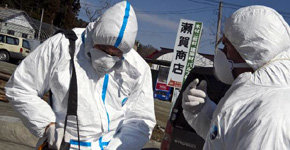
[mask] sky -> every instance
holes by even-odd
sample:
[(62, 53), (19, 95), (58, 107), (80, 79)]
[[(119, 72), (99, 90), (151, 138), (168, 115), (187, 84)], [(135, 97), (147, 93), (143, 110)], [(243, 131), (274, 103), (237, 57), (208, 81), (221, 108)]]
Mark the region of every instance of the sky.
[[(215, 0), (128, 0), (133, 7), (137, 16), (138, 24), (138, 31), (136, 39), (143, 45), (151, 45), (158, 49), (161, 47), (170, 48), (174, 48), (178, 27), (180, 19), (185, 19), (202, 22), (203, 24), (203, 31), (198, 51), (199, 53), (208, 54), (214, 54), (214, 46), (216, 37), (218, 14), (218, 9), (219, 1)], [(288, 24), (290, 24), (290, 0), (223, 0), (222, 15), (222, 26), (227, 17), (228, 17), (240, 7), (252, 5), (262, 5), (270, 7), (280, 12)], [(103, 4), (98, 0), (80, 0), (82, 8), (80, 9), (79, 18), (89, 21), (84, 8), (86, 7), (92, 10), (98, 9)], [(122, 0), (110, 0), (112, 5)]]

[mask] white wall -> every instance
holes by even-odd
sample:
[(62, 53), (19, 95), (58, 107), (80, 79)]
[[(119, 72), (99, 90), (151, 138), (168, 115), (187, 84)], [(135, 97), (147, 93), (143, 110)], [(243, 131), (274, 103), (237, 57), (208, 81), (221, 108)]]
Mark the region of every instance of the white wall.
[(7, 22), (16, 24), (21, 25), (30, 29), (34, 29), (33, 28), (29, 23), (25, 16), (23, 14), (19, 16), (17, 16), (6, 21)]
[[(204, 67), (213, 67), (213, 62), (210, 60), (197, 53), (194, 64), (195, 66)], [(173, 58), (173, 52), (169, 53), (167, 53), (157, 58), (157, 60), (164, 60), (169, 61), (171, 62)], [(159, 65), (153, 64), (152, 65), (151, 69), (157, 70), (159, 69)]]

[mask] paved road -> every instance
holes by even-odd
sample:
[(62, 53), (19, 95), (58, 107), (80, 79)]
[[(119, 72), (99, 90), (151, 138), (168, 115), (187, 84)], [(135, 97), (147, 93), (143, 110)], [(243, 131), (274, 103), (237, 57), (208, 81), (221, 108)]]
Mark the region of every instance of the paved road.
[(13, 109), (11, 105), (9, 103), (1, 102), (0, 100), (0, 150), (27, 150), (31, 150), (35, 148), (32, 148), (36, 145), (37, 139), (35, 136), (33, 136), (23, 124), (18, 115)]
[(166, 101), (163, 101), (155, 99), (155, 103), (154, 101), (155, 107), (155, 111), (157, 122), (158, 125), (165, 129), (166, 125), (168, 119), (171, 106), (171, 103)]
[[(18, 114), (13, 110), (12, 106), (8, 103), (2, 102), (0, 100), (0, 150), (14, 150), (18, 149), (27, 150), (32, 150), (38, 139), (31, 134), (30, 133), (27, 128), (25, 128)], [(171, 103), (158, 100), (155, 100), (155, 107), (157, 122), (158, 125), (164, 128), (166, 124), (167, 119), (170, 106)], [(155, 141), (149, 141), (144, 147), (144, 149), (148, 150), (152, 149), (159, 149), (160, 147), (160, 143)]]

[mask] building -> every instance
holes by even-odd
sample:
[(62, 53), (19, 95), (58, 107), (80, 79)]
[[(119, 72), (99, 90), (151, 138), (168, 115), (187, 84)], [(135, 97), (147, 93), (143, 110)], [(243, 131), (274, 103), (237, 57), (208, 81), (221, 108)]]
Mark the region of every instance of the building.
[[(173, 49), (163, 48), (161, 46), (161, 50), (160, 51), (156, 51), (147, 57), (147, 58), (151, 59), (167, 61), (171, 62), (173, 58)], [(213, 67), (213, 55), (205, 54), (203, 54), (197, 53), (196, 58), (195, 56), (194, 66), (201, 67)], [(161, 65), (153, 64), (151, 67), (151, 69), (155, 70), (159, 70), (159, 66)]]
[[(151, 66), (152, 77), (154, 93), (154, 98), (160, 99), (164, 100), (163, 99), (175, 101), (176, 97), (172, 96), (174, 95), (177, 96), (179, 91), (174, 90), (174, 92), (167, 84), (167, 80), (169, 73), (170, 68), (170, 64), (174, 58), (173, 57), (173, 49), (165, 48), (161, 48), (161, 50), (157, 51), (154, 52), (145, 58), (146, 59), (148, 63), (148, 59), (153, 63)], [(214, 55), (205, 54), (201, 54), (197, 53), (194, 62), (194, 70), (200, 73), (205, 71), (209, 73), (210, 72), (212, 73)], [(160, 87), (165, 87), (161, 89)]]
[(0, 7), (0, 32), (12, 35), (29, 39), (34, 39), (35, 31), (31, 22), (30, 18), (24, 11), (12, 9), (4, 8)]
[(42, 23), (38, 20), (32, 18), (29, 20), (31, 20), (36, 33), (35, 36), (36, 39), (38, 37), (38, 33), (40, 26), (41, 23), (41, 32), (39, 40), (42, 42), (43, 41), (50, 37), (56, 33), (56, 31), (61, 30), (61, 29), (57, 27), (47, 23), (43, 22)]
[[(38, 20), (29, 17), (27, 13), (23, 11), (14, 9), (0, 7), (0, 32), (8, 34), (33, 40), (38, 40), (43, 41), (52, 36), (56, 31), (60, 29), (50, 24), (43, 22), (42, 23)], [(38, 36), (38, 32), (40, 28), (41, 25), (41, 33), (39, 39)]]

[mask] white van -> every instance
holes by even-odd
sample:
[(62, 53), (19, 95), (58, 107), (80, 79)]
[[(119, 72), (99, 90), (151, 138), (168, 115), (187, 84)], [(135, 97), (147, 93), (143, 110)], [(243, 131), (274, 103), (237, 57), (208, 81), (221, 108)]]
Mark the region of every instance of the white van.
[(23, 38), (10, 35), (2, 33), (0, 33), (0, 61), (4, 61), (9, 62), (11, 59), (20, 60), (24, 59), (30, 52), (31, 48), (30, 49), (30, 44), (28, 40)]

